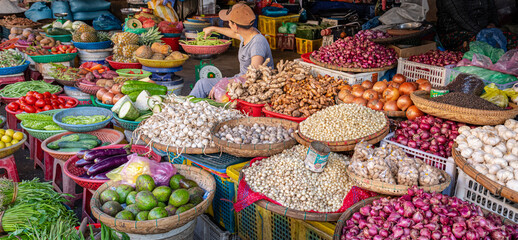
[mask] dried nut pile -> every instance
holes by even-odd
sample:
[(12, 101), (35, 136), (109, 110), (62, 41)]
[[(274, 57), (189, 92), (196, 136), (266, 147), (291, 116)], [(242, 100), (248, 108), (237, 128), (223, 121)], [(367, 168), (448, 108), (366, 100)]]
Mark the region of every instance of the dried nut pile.
[(294, 131), (294, 129), (287, 129), (282, 126), (269, 126), (262, 124), (255, 123), (253, 126), (239, 125), (234, 127), (230, 127), (227, 125), (223, 125), (215, 135), (216, 137), (226, 141), (232, 142), (238, 144), (271, 144), (288, 141), (292, 139), (291, 135)]
[(305, 167), (304, 160), (306, 156), (307, 148), (301, 145), (297, 145), (292, 148), (286, 150), (281, 153), (262, 160), (254, 164), (250, 167), (242, 170), (245, 176), (246, 181), (253, 191), (262, 193), (271, 199), (277, 201), (283, 206), (293, 209), (303, 211), (332, 212), (338, 211), (342, 205), (344, 199), (352, 186), (347, 175), (345, 170), (348, 163), (346, 156), (334, 153), (330, 153), (327, 165), (323, 172), (319, 173), (312, 172)]
[(171, 95), (160, 113), (156, 113), (147, 119), (145, 123), (135, 130), (137, 134), (142, 134), (154, 141), (173, 148), (197, 148), (216, 147), (211, 139), (210, 132), (211, 128), (219, 122), (245, 117), (240, 111), (232, 109), (227, 109), (213, 106), (205, 101), (201, 101), (196, 103), (191, 102), (183, 98)]
[(301, 133), (305, 136), (315, 140), (330, 142), (337, 141), (344, 141), (361, 138), (375, 133), (383, 129), (387, 123), (386, 117), (383, 112), (373, 110), (364, 106), (352, 103), (353, 104), (341, 104), (329, 107), (323, 110), (317, 112), (300, 123), (299, 127)]

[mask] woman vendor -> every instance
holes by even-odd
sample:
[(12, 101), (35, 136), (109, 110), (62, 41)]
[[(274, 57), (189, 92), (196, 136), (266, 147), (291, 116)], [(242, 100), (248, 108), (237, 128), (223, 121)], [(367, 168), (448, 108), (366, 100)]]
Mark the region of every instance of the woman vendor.
[[(258, 66), (262, 64), (265, 60), (269, 58), (268, 67), (274, 68), (273, 59), (269, 44), (265, 37), (255, 28), (252, 26), (255, 21), (255, 15), (251, 8), (245, 4), (239, 2), (229, 9), (220, 11), (219, 16), (223, 21), (229, 21), (229, 28), (216, 27), (212, 26), (204, 29), (205, 37), (209, 36), (213, 31), (228, 37), (241, 40), (238, 56), (240, 71), (234, 78), (245, 74), (249, 65)], [(208, 96), (209, 92), (214, 95), (212, 89), (220, 80), (228, 83), (228, 79), (206, 78), (197, 81), (190, 95), (203, 98)]]

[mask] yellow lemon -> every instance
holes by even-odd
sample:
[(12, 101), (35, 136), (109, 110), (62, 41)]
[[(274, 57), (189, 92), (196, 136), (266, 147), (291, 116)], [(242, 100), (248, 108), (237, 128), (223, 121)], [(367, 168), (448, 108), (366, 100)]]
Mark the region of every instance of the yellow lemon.
[(15, 134), (14, 132), (13, 139), (15, 139), (19, 141), (23, 139), (23, 133), (21, 132), (16, 132)]
[(5, 146), (8, 147), (12, 146), (12, 144), (10, 143), (5, 143)]
[(0, 149), (7, 147), (6, 146), (4, 142), (0, 141)]
[(13, 146), (14, 145), (17, 144), (19, 141), (20, 140), (14, 139), (10, 142)]
[(5, 131), (5, 135), (12, 137), (14, 134), (15, 133), (14, 130), (10, 129), (9, 129)]
[(0, 134), (1, 136), (5, 135), (6, 131), (5, 129), (0, 129)]
[(6, 142), (4, 143), (9, 143), (13, 140), (12, 139), (10, 136), (6, 135), (5, 135), (1, 137), (1, 141)]

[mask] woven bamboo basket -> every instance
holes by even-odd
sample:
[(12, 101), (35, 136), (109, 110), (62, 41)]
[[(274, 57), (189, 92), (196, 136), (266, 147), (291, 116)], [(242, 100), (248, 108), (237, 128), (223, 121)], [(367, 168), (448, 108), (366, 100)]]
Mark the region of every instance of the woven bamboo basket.
[(355, 212), (357, 212), (363, 207), (370, 204), (375, 200), (380, 198), (383, 196), (375, 196), (356, 203), (353, 205), (342, 214), (338, 220), (335, 229), (333, 237), (333, 240), (341, 240), (342, 230), (345, 225), (346, 221), (350, 219)]
[(178, 173), (183, 175), (188, 179), (195, 181), (198, 185), (208, 193), (208, 197), (193, 208), (180, 214), (154, 220), (140, 221), (136, 221), (116, 219), (102, 212), (100, 209), (102, 205), (99, 199), (102, 192), (107, 189), (113, 189), (121, 183), (110, 181), (99, 187), (93, 195), (91, 201), (91, 207), (92, 215), (102, 223), (109, 227), (121, 232), (136, 234), (154, 234), (165, 233), (182, 226), (193, 220), (198, 216), (204, 213), (212, 202), (215, 194), (216, 184), (212, 175), (208, 172), (202, 169), (191, 166), (178, 164), (172, 164), (177, 169)]
[(159, 143), (158, 143), (143, 135), (139, 136), (147, 145), (162, 151), (165, 152), (172, 152), (178, 154), (208, 154), (219, 153), (220, 151), (221, 150), (217, 147), (197, 148), (179, 148), (174, 146), (170, 146)]
[(26, 134), (24, 133), (22, 133), (24, 138), (17, 143), (8, 147), (7, 147), (0, 149), (0, 159), (8, 156), (13, 154), (24, 145), (28, 138)]
[[(361, 177), (350, 171), (347, 171), (349, 178), (355, 183), (354, 185), (362, 188), (368, 190), (378, 193), (383, 194), (394, 196), (401, 196), (407, 194), (408, 190), (411, 186), (401, 185), (396, 185), (383, 182), (377, 180), (373, 180)], [(418, 186), (419, 189), (422, 189), (427, 192), (441, 192), (449, 186), (451, 182), (451, 178), (449, 174), (442, 170), (438, 169), (446, 180), (444, 182), (437, 185), (427, 186)]]
[(503, 197), (516, 203), (518, 203), (518, 192), (511, 189), (492, 180), (483, 174), (479, 172), (468, 163), (465, 158), (461, 156), (460, 152), (457, 149), (458, 145), (455, 142), (452, 148), (452, 155), (457, 166), (469, 176), (477, 182), (487, 189), (493, 194)]
[(223, 152), (240, 157), (253, 157), (262, 156), (266, 157), (274, 155), (294, 146), (297, 142), (294, 138), (288, 141), (272, 144), (235, 144), (219, 138), (215, 136), (222, 126), (226, 125), (230, 127), (234, 127), (240, 125), (251, 126), (255, 124), (263, 124), (269, 126), (282, 126), (287, 129), (291, 128), (295, 130), (298, 126), (298, 123), (291, 121), (277, 118), (257, 117), (248, 117), (244, 118), (232, 120), (219, 123), (211, 129), (211, 137), (214, 142), (221, 150)]
[(323, 63), (315, 59), (311, 56), (310, 55), (310, 60), (315, 64), (322, 67), (330, 69), (335, 70), (346, 72), (353, 72), (357, 73), (370, 72), (376, 72), (388, 70), (393, 68), (397, 66), (397, 62), (391, 65), (380, 68), (349, 68), (337, 66), (329, 64)]
[[(404, 111), (383, 111), (386, 115), (388, 117), (395, 117), (406, 118), (406, 112)], [(344, 103), (343, 101), (338, 98), (338, 96), (335, 97), (336, 104), (340, 104)]]
[(509, 106), (513, 108), (509, 110), (502, 110), (498, 111), (492, 110), (483, 110), (460, 107), (452, 105), (431, 101), (429, 97), (429, 93), (424, 91), (417, 91), (412, 93), (410, 97), (413, 102), (421, 111), (440, 118), (476, 125), (494, 125), (503, 124), (508, 119), (514, 118), (518, 113), (518, 105), (509, 102)]

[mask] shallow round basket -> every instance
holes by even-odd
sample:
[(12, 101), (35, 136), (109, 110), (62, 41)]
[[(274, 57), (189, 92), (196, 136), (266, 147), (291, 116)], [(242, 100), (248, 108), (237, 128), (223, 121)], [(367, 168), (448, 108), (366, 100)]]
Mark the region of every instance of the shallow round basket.
[(189, 58), (187, 55), (183, 54), (184, 58), (179, 60), (159, 60), (145, 59), (137, 57), (136, 57), (140, 64), (147, 67), (158, 68), (173, 68), (182, 66), (187, 59)]
[(15, 153), (18, 149), (20, 149), (27, 140), (27, 138), (28, 138), (26, 134), (22, 132), (24, 138), (17, 143), (9, 147), (7, 147), (0, 149), (0, 159), (3, 158), (4, 158)]
[(76, 84), (76, 87), (81, 91), (88, 94), (92, 95), (96, 95), (97, 91), (103, 87), (98, 86), (96, 85), (92, 85), (86, 84), (82, 82), (78, 81)]
[[(58, 134), (44, 140), (41, 145), (42, 150), (48, 153), (53, 157), (63, 161), (67, 161), (78, 152), (63, 152), (51, 149), (47, 147), (48, 144), (57, 140), (66, 135), (75, 134), (75, 132), (63, 132), (65, 133)], [(119, 131), (112, 129), (101, 129), (93, 131), (87, 132), (82, 133), (93, 135), (98, 137), (103, 143), (108, 141), (112, 145), (119, 144), (125, 137), (123, 133)]]
[(136, 234), (154, 234), (165, 233), (182, 226), (186, 224), (205, 212), (211, 203), (214, 197), (216, 189), (216, 184), (213, 176), (208, 172), (202, 169), (192, 166), (177, 164), (172, 165), (177, 169), (178, 173), (196, 182), (202, 189), (206, 191), (208, 196), (199, 204), (192, 208), (180, 214), (154, 220), (136, 221), (116, 219), (102, 212), (100, 209), (102, 205), (99, 199), (102, 192), (107, 189), (112, 189), (121, 183), (117, 182), (109, 181), (99, 187), (93, 195), (90, 204), (93, 217), (97, 219), (102, 223), (109, 227), (121, 232)]
[[(109, 180), (90, 179), (79, 177), (87, 172), (85, 169), (76, 167), (75, 164), (79, 159), (75, 154), (67, 160), (64, 167), (64, 173), (75, 181), (79, 185), (84, 188), (92, 190), (96, 190), (103, 184)], [(136, 153), (140, 155), (145, 156), (157, 162), (160, 162), (161, 157), (148, 148), (144, 146), (138, 145), (131, 145), (131, 152)], [(111, 145), (94, 148), (95, 149), (111, 149), (122, 148), (128, 146), (125, 144), (114, 144), (116, 145)]]
[(263, 124), (267, 126), (282, 126), (286, 129), (292, 128), (294, 130), (298, 128), (298, 123), (291, 121), (277, 118), (259, 117), (246, 117), (238, 119), (232, 120), (219, 123), (211, 129), (211, 137), (215, 144), (224, 152), (234, 156), (243, 157), (255, 157), (260, 156), (267, 157), (281, 152), (286, 149), (290, 148), (296, 144), (296, 140), (292, 138), (291, 140), (273, 144), (240, 144), (232, 143), (217, 137), (214, 135), (225, 125), (232, 127), (240, 125), (249, 126), (256, 124)]
[(184, 51), (190, 54), (203, 55), (209, 55), (220, 54), (226, 51), (232, 43), (230, 40), (220, 40), (225, 44), (217, 45), (206, 46), (202, 45), (190, 45), (182, 43), (180, 43)]
[[(355, 184), (354, 185), (377, 193), (394, 196), (401, 196), (407, 194), (408, 190), (412, 186), (390, 184), (376, 180), (373, 180), (361, 177), (352, 172), (347, 170), (348, 175)], [(418, 186), (419, 189), (422, 189), (427, 192), (441, 192), (449, 186), (451, 182), (451, 178), (449, 174), (442, 170), (438, 169), (445, 180), (444, 182), (436, 185), (428, 186)]]
[[(329, 147), (332, 152), (338, 152), (349, 151), (353, 150), (357, 143), (362, 142), (360, 141), (365, 141), (371, 144), (375, 144), (381, 141), (390, 131), (390, 123), (387, 117), (385, 116), (386, 120), (386, 124), (382, 129), (375, 133), (361, 138), (351, 140), (332, 142), (327, 142), (321, 141)], [(293, 135), (298, 142), (303, 145), (309, 147), (312, 141), (317, 141), (310, 138), (297, 131)]]
[(334, 233), (333, 238), (333, 240), (342, 240), (341, 238), (342, 234), (342, 230), (346, 223), (346, 221), (350, 219), (354, 213), (358, 212), (361, 208), (370, 204), (375, 200), (378, 199), (382, 198), (382, 196), (375, 196), (356, 203), (346, 210), (340, 217), (337, 222)]
[(111, 110), (111, 109), (114, 105), (105, 104), (100, 101), (94, 96), (93, 95), (89, 98), (91, 98), (92, 104), (93, 106), (97, 107), (101, 107), (106, 109)]
[(430, 100), (429, 93), (424, 91), (417, 91), (410, 94), (411, 99), (418, 109), (426, 113), (437, 117), (454, 121), (476, 125), (496, 125), (503, 124), (507, 119), (511, 119), (518, 115), (518, 106), (513, 103), (509, 103), (509, 106), (513, 109), (507, 110), (482, 110), (462, 107), (436, 102)]
[[(66, 132), (66, 130), (38, 130), (25, 127), (22, 122), (20, 125), (27, 133), (33, 137), (38, 138), (36, 139), (44, 140), (58, 134)], [(56, 110), (51, 110), (38, 113), (38, 114), (42, 114), (52, 116), (57, 113), (64, 110), (65, 109), (54, 109)]]
[[(129, 68), (131, 69), (120, 69), (116, 70), (117, 74), (122, 77), (135, 77), (139, 79), (145, 78), (151, 76), (152, 73), (151, 72), (140, 69), (133, 69)], [(137, 72), (142, 72), (142, 74), (136, 73), (129, 73), (130, 71)]]
[(99, 49), (103, 49), (110, 48), (112, 45), (111, 39), (107, 41), (99, 42), (76, 42), (72, 41), (73, 45), (77, 48), (82, 49), (92, 49), (90, 50)]
[(0, 75), (11, 75), (21, 73), (23, 72), (29, 67), (30, 63), (30, 62), (26, 60), (24, 64), (17, 66), (12, 67), (0, 68)]
[(111, 67), (115, 69), (140, 69), (142, 68), (142, 64), (138, 63), (125, 63), (117, 62), (113, 61), (113, 56), (107, 56), (109, 57), (105, 58), (106, 62), (108, 62)]
[(349, 68), (337, 66), (329, 64), (323, 63), (315, 59), (311, 56), (310, 57), (310, 61), (319, 66), (334, 70), (336, 70), (346, 72), (355, 72), (359, 73), (364, 72), (376, 72), (388, 70), (393, 68), (397, 66), (397, 62), (391, 65), (379, 68)]
[(115, 113), (113, 113), (113, 116), (116, 122), (124, 129), (130, 131), (134, 131), (138, 126), (140, 122), (132, 121), (127, 120), (119, 118), (117, 114)]
[(217, 147), (197, 148), (179, 148), (158, 143), (143, 135), (141, 135), (140, 138), (143, 141), (148, 145), (161, 151), (169, 153), (169, 152), (177, 154), (206, 154), (219, 153), (220, 151), (221, 150)]
[(518, 204), (518, 192), (511, 189), (492, 180), (485, 175), (476, 170), (472, 165), (467, 162), (465, 158), (461, 156), (461, 153), (457, 150), (458, 146), (456, 142), (452, 147), (452, 156), (458, 168), (459, 168), (478, 183), (484, 187), (490, 192), (498, 196), (501, 196), (514, 202)]
[(72, 39), (72, 34), (62, 35), (52, 35), (44, 34), (48, 37), (52, 38), (57, 41), (64, 42), (70, 42)]
[(75, 53), (57, 54), (43, 55), (33, 56), (29, 56), (34, 62), (39, 63), (46, 63), (63, 62), (67, 62), (71, 61), (76, 57), (78, 53), (77, 52)]
[(187, 31), (191, 31), (202, 32), (204, 28), (211, 26), (209, 25), (211, 24), (207, 22), (199, 23), (187, 21), (184, 21), (183, 24), (184, 29)]
[(68, 86), (75, 87), (78, 82), (76, 78), (76, 80), (70, 80), (72, 81), (58, 79), (54, 78), (55, 81), (64, 86)]
[[(73, 132), (88, 132), (97, 130), (105, 127), (111, 120), (113, 118), (112, 113), (110, 110), (104, 108), (94, 107), (83, 107), (79, 108), (73, 108), (64, 110), (58, 113), (53, 116), (53, 121), (61, 127), (66, 130)], [(67, 124), (62, 122), (62, 119), (67, 116), (91, 116), (94, 115), (103, 115), (108, 117), (108, 119), (101, 122), (96, 123), (92, 124), (78, 125)]]

